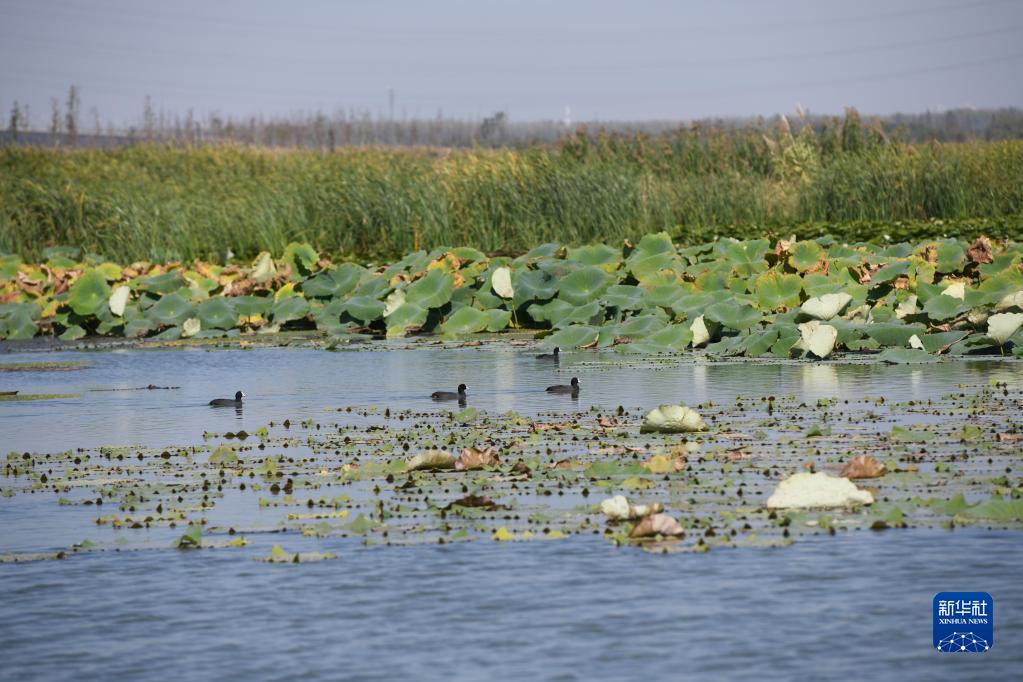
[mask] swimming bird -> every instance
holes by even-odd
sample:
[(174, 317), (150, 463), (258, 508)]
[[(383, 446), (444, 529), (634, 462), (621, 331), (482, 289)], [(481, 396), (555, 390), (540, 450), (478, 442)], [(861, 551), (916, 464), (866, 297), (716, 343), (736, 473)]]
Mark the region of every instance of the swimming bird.
[(467, 388), (465, 384), (459, 384), (457, 388), (457, 392), (441, 391), (436, 391), (431, 394), (431, 398), (434, 400), (454, 400), (465, 401), (466, 397), (466, 390)]
[(246, 395), (241, 391), (236, 391), (234, 399), (224, 398), (220, 398), (214, 399), (209, 402), (210, 406), (242, 406), (242, 399)]
[(550, 393), (569, 394), (577, 394), (580, 389), (579, 381), (574, 376), (571, 380), (570, 385), (556, 385), (547, 387), (546, 391)]
[(536, 356), (537, 360), (546, 361), (552, 361), (556, 362), (559, 361), (560, 347), (555, 347), (552, 353), (548, 354), (540, 354)]

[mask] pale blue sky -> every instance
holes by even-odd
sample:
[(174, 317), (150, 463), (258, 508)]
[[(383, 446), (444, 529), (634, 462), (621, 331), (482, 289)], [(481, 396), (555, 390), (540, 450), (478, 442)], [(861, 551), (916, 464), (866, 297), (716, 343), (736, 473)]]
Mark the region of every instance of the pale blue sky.
[(863, 0), (856, 2), (817, 0), (727, 0), (699, 2), (572, 0), (441, 0), (255, 1), (0, 0), (0, 106), (5, 115), (14, 99), (31, 105), (34, 125), (45, 127), (51, 97), (64, 99), (70, 82), (81, 87), (83, 116), (94, 106), (104, 118), (123, 124), (139, 121), (145, 94), (168, 112), (278, 115), (311, 110), (357, 109), (387, 115), (389, 87), (395, 90), (395, 115), (480, 117), (504, 109), (514, 120), (561, 119), (568, 104), (573, 119), (670, 119), (791, 112), (797, 102), (816, 113), (837, 113), (850, 104), (869, 114), (968, 106), (1023, 106), (1023, 0)]

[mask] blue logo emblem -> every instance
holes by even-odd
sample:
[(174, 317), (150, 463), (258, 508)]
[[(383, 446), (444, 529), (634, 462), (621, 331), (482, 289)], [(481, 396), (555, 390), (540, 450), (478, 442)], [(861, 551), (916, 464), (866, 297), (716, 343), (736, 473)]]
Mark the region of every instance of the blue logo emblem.
[(941, 592), (934, 596), (932, 605), (933, 621), (933, 645), (937, 651), (945, 653), (982, 653), (988, 651), (994, 644), (994, 601), (990, 594), (983, 592)]

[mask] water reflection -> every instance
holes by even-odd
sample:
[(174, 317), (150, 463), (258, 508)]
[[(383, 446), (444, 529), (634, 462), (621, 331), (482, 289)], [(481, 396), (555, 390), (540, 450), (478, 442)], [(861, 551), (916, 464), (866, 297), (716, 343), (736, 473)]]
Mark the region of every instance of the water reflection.
[(814, 399), (837, 397), (841, 392), (838, 372), (835, 365), (825, 364), (814, 364), (812, 365), (804, 365), (802, 369), (802, 389), (807, 398)]
[[(733, 402), (737, 396), (752, 398), (790, 394), (806, 401), (837, 397), (884, 396), (890, 401), (916, 400), (1000, 381), (1016, 389), (1023, 384), (1023, 363), (1011, 360), (955, 361), (914, 367), (872, 364), (711, 362), (689, 358), (625, 358), (615, 353), (563, 352), (559, 363), (537, 362), (533, 353), (504, 346), (467, 349), (380, 350), (332, 353), (307, 349), (130, 351), (52, 354), (47, 360), (86, 360), (96, 364), (79, 372), (0, 375), (0, 390), (19, 390), (24, 393), (80, 393), (77, 400), (0, 403), (0, 428), (7, 451), (52, 451), (109, 444), (142, 444), (161, 446), (198, 442), (204, 431), (254, 431), (272, 421), (315, 419), (348, 405), (432, 411), (458, 409), (456, 400), (439, 404), (430, 398), (432, 390), (465, 382), (469, 387), (464, 404), (500, 414), (512, 410), (527, 415), (561, 409), (647, 408), (663, 403)], [(230, 411), (209, 409), (209, 397), (228, 389), (241, 389), (249, 396), (242, 407)], [(583, 388), (570, 403), (544, 390), (552, 384), (565, 384), (577, 376)], [(177, 391), (109, 391), (151, 384), (181, 386)]]

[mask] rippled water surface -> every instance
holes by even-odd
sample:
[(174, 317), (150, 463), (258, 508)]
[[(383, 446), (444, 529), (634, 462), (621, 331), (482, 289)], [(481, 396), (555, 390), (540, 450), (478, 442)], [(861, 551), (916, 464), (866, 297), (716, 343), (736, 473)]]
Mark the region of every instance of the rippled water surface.
[[(4, 679), (562, 679), (983, 679), (1014, 679), (1023, 661), (1023, 536), (1017, 531), (958, 529), (875, 533), (860, 531), (801, 539), (790, 548), (728, 550), (660, 556), (614, 547), (596, 534), (547, 543), (472, 542), (453, 546), (363, 547), (355, 539), (325, 538), (316, 547), (339, 553), (338, 561), (283, 567), (241, 560), (236, 552), (181, 553), (168, 549), (88, 553), (66, 560), (0, 565), (0, 676)], [(805, 400), (880, 394), (891, 400), (920, 400), (996, 381), (1020, 386), (1023, 370), (1019, 362), (958, 362), (919, 367), (886, 367), (864, 364), (685, 363), (568, 353), (558, 367), (544, 366), (522, 349), (484, 348), (329, 353), (315, 350), (152, 350), (7, 356), (2, 361), (85, 360), (96, 363), (79, 372), (0, 374), (0, 391), (81, 394), (75, 400), (0, 403), (0, 451), (49, 452), (102, 445), (185, 445), (201, 442), (203, 431), (254, 430), (272, 420), (344, 417), (335, 408), (352, 405), (435, 410), (428, 393), (468, 383), (470, 405), (490, 411), (535, 414), (600, 406), (651, 406), (661, 402), (734, 401), (736, 396), (795, 395)], [(58, 507), (49, 492), (0, 498), (0, 551), (60, 549), (81, 540), (81, 529), (96, 512), (83, 507)], [(931, 598), (945, 590), (988, 590), (996, 600), (995, 648), (983, 655), (941, 655), (931, 651)], [(579, 376), (583, 390), (577, 401), (541, 389)], [(245, 390), (244, 409), (210, 409), (207, 401)], [(275, 538), (256, 535), (245, 554), (265, 554)], [(181, 387), (171, 391), (109, 391), (150, 384)], [(166, 548), (170, 530), (153, 529), (154, 545)], [(221, 513), (235, 514), (228, 498)]]

